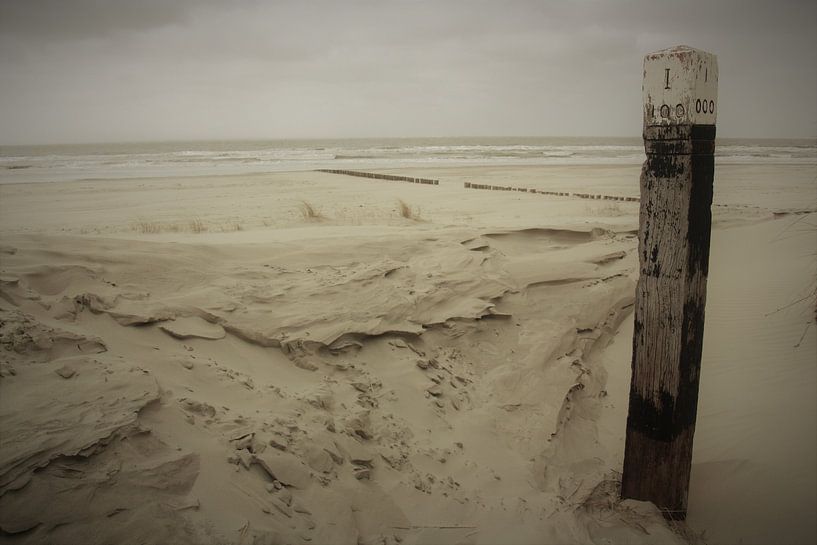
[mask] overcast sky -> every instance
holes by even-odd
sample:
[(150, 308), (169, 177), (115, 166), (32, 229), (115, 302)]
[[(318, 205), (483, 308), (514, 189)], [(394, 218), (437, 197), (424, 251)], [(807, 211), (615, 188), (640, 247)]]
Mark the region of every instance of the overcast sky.
[(0, 0), (0, 144), (191, 139), (512, 135), (639, 136), (641, 128), (641, 66), (645, 53), (684, 43), (719, 55), (719, 135), (738, 137), (817, 137), (817, 4), (814, 0), (734, 1), (613, 1), (434, 1), (406, 0), (351, 1), (23, 0)]

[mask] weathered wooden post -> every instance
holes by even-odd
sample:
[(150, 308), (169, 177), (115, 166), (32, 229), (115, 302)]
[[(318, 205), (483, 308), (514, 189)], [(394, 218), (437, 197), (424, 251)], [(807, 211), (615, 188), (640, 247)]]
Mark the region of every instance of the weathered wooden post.
[(704, 326), (704, 315), (710, 243), (718, 69), (715, 55), (684, 46), (680, 46), (647, 55), (644, 60), (643, 100), (644, 112), (643, 136), (647, 158), (642, 168), (639, 241), (640, 274), (636, 290), (631, 385), (621, 494), (623, 498), (651, 501), (669, 518), (684, 519), (686, 515), (694, 432), (695, 428)]

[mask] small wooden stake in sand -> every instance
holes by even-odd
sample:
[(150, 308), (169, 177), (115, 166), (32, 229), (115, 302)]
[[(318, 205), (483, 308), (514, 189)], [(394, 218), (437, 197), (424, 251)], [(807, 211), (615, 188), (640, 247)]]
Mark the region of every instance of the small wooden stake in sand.
[(640, 274), (636, 294), (631, 385), (621, 494), (623, 498), (651, 501), (670, 518), (684, 519), (686, 515), (694, 431), (695, 427), (704, 324), (704, 314), (710, 243), (718, 69), (716, 57), (709, 53), (683, 46), (648, 54), (644, 61), (644, 140), (647, 157), (642, 170), (639, 241)]

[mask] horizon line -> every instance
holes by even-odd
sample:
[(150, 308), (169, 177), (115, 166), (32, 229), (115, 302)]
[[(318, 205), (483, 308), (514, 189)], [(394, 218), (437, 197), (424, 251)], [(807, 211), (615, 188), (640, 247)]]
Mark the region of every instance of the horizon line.
[[(360, 136), (338, 137), (251, 137), (219, 138), (177, 138), (150, 140), (79, 141), (75, 142), (59, 141), (31, 143), (0, 143), (0, 147), (8, 148), (15, 147), (54, 146), (130, 145), (139, 144), (207, 143), (220, 142), (272, 142), (295, 141), (360, 140), (397, 140), (420, 139), (478, 139), (505, 138), (509, 139), (540, 138), (589, 139), (591, 138), (608, 139), (642, 139), (639, 135), (542, 135), (483, 135), (467, 136), (463, 135), (443, 136)], [(811, 136), (791, 136), (779, 137), (718, 135), (715, 139), (752, 140), (814, 140), (817, 145), (817, 135)]]

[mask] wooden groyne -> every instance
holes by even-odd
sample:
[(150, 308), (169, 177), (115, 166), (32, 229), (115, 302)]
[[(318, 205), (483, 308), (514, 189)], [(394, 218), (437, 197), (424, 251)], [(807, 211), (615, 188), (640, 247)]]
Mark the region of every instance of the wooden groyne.
[(340, 169), (318, 169), (317, 171), (322, 172), (367, 178), (414, 183), (428, 185), (439, 185), (439, 180), (412, 177), (384, 174), (380, 174), (369, 172), (356, 171)]
[(629, 197), (606, 195), (579, 193), (549, 191), (539, 190), (532, 188), (526, 188), (507, 186), (498, 186), (486, 184), (480, 184), (468, 182), (464, 182), (464, 188), (500, 191), (511, 191), (531, 193), (544, 195), (568, 197), (595, 200), (602, 200), (636, 202), (641, 200), (637, 197)]

